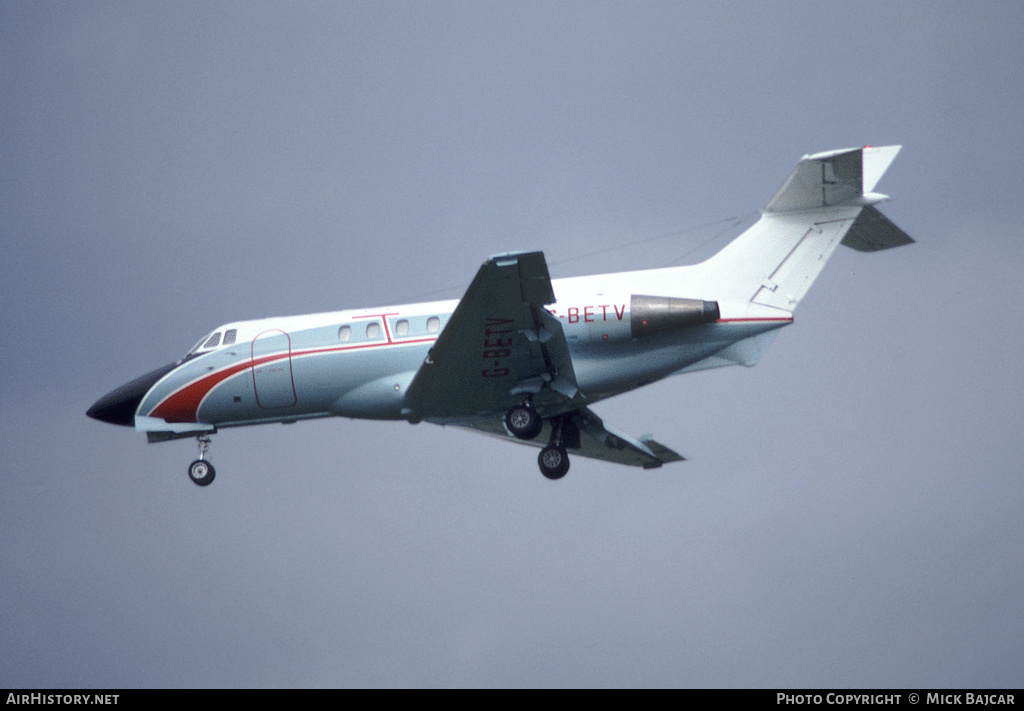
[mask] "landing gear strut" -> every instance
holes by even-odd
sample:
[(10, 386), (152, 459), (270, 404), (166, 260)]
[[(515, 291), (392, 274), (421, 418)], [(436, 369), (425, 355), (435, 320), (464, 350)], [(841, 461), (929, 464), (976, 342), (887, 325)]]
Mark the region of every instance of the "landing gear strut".
[(538, 457), (538, 462), (542, 475), (551, 480), (558, 480), (565, 476), (569, 469), (569, 460), (566, 448), (563, 442), (563, 430), (565, 426), (565, 421), (562, 417), (551, 420), (552, 428), (551, 439), (548, 445), (542, 449)]
[(204, 487), (212, 483), (215, 477), (215, 470), (212, 464), (205, 458), (211, 442), (211, 438), (207, 435), (201, 435), (196, 437), (199, 450), (199, 459), (193, 461), (189, 467), (188, 472), (190, 478), (196, 485)]

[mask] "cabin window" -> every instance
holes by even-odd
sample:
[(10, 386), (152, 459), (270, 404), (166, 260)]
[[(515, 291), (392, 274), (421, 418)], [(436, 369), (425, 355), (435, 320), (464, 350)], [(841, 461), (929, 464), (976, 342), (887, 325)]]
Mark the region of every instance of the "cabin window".
[(338, 340), (342, 342), (348, 342), (351, 338), (351, 327), (348, 325), (343, 325), (338, 330)]
[(223, 345), (229, 345), (234, 344), (237, 336), (237, 329), (230, 329), (225, 332), (223, 340)]
[(398, 321), (395, 325), (395, 331), (398, 336), (404, 336), (408, 335), (409, 331), (409, 321), (404, 319)]
[(366, 337), (371, 340), (379, 339), (380, 333), (380, 324), (376, 322), (372, 322), (367, 325), (366, 330)]
[(213, 348), (217, 346), (220, 342), (221, 335), (219, 331), (213, 335), (203, 344), (203, 348)]
[(439, 329), (440, 322), (439, 317), (434, 316), (427, 319), (427, 331), (431, 333), (436, 333)]

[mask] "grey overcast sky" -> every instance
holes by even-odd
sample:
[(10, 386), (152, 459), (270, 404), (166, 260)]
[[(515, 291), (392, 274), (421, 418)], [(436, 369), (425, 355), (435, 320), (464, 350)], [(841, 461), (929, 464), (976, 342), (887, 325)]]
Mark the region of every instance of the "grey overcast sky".
[[(1024, 4), (1017, 2), (303, 2), (18, 2), (0, 1), (0, 452), (0, 687), (412, 686), (1019, 687), (1024, 679), (1023, 327), (1018, 284), (1024, 265)], [(690, 459), (651, 473), (577, 458), (567, 478), (552, 484), (537, 473), (534, 450), (439, 426), (340, 420), (224, 431), (213, 439), (217, 483), (201, 490), (186, 479), (194, 441), (147, 445), (141, 434), (86, 419), (85, 409), (108, 390), (182, 355), (204, 333), (229, 320), (458, 297), (489, 253), (543, 248), (555, 277), (649, 267), (704, 258), (727, 242), (718, 220), (754, 217), (803, 154), (857, 145), (905, 145), (878, 189), (894, 197), (882, 210), (918, 244), (873, 255), (840, 250), (759, 365), (676, 377), (595, 406), (608, 423), (637, 435), (649, 432)]]

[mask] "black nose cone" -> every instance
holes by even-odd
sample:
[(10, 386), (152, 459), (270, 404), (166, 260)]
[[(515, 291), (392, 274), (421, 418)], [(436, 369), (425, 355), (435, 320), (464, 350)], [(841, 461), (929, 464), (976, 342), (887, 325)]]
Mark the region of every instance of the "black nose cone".
[(155, 383), (177, 366), (176, 363), (159, 368), (116, 389), (98, 400), (86, 413), (89, 417), (112, 424), (127, 426), (134, 426), (135, 413), (144, 396)]

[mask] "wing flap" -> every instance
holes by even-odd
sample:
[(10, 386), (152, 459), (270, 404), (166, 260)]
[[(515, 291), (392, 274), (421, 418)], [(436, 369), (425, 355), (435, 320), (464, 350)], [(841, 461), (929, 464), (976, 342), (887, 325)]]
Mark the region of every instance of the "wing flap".
[[(585, 408), (566, 416), (573, 432), (572, 437), (566, 438), (565, 445), (571, 454), (604, 461), (649, 469), (661, 467), (665, 463), (684, 461), (683, 457), (650, 437), (636, 438), (608, 427), (603, 422), (591, 409)], [(510, 441), (539, 448), (545, 446), (551, 436), (551, 424), (546, 422), (542, 431), (535, 439), (527, 441), (517, 439), (507, 431), (501, 419), (494, 418), (469, 424), (466, 428)]]

